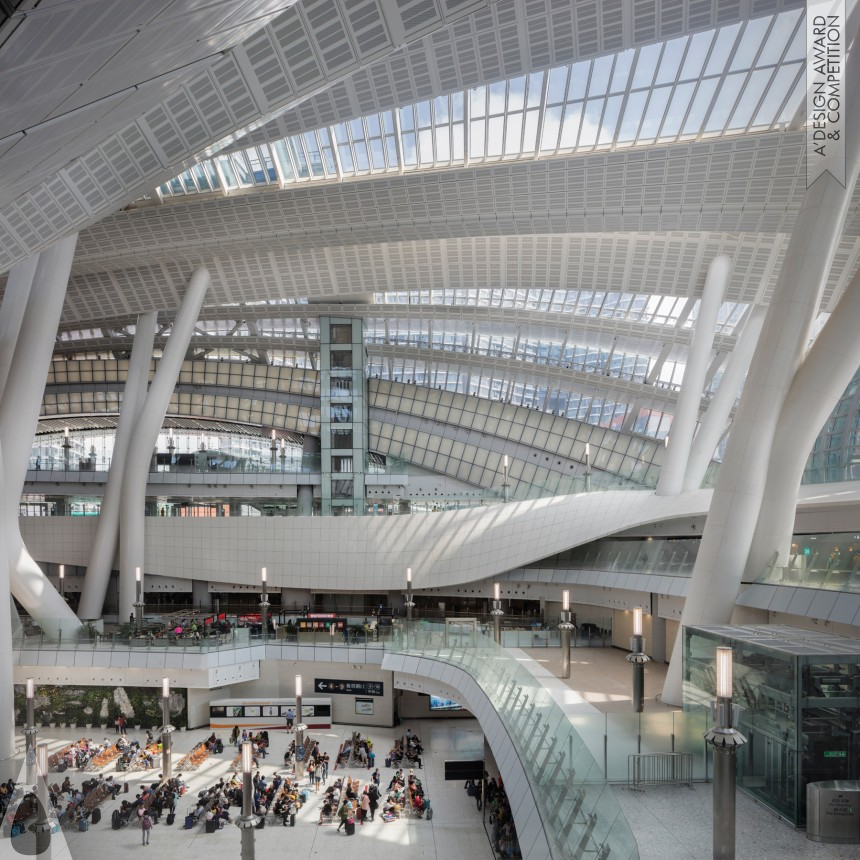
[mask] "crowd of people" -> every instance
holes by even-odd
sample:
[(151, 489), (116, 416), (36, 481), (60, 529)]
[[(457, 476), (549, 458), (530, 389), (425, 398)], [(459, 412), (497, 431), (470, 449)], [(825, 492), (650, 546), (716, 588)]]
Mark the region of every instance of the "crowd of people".
[(519, 844), (509, 801), (500, 778), (485, 778), (482, 785), (480, 781), (468, 780), (464, 786), (468, 794), (476, 799), (478, 810), (485, 802), (491, 826), (491, 842), (496, 853), (501, 857), (520, 857)]

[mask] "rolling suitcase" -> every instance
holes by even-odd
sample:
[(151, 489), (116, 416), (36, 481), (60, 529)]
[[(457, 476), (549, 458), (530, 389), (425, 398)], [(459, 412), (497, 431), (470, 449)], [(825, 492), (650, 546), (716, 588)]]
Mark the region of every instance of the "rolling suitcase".
[(345, 831), (347, 836), (355, 835), (355, 823), (354, 819), (348, 819), (345, 823)]
[(119, 810), (114, 810), (111, 817), (111, 823), (112, 829), (117, 830), (121, 829), (122, 825), (122, 822)]
[(195, 824), (195, 820), (194, 816), (189, 814), (185, 817), (184, 824), (184, 829), (192, 829)]
[(80, 832), (84, 832), (88, 831), (90, 822), (87, 819), (83, 818), (78, 822), (78, 829)]
[(167, 815), (166, 820), (166, 825), (173, 825), (175, 821), (175, 817), (176, 817), (174, 812), (171, 812)]
[(433, 819), (433, 809), (431, 808), (427, 808), (426, 811), (426, 816), (425, 816), (428, 821)]
[(205, 830), (207, 834), (210, 834), (216, 832), (217, 826), (217, 822), (214, 818), (205, 822)]
[(98, 824), (101, 818), (101, 814), (102, 814), (100, 809), (96, 807), (93, 810), (91, 816), (91, 824)]

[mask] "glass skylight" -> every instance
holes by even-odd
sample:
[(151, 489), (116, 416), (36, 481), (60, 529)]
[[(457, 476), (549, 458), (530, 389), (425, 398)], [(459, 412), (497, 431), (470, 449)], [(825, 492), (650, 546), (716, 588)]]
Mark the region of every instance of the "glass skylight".
[(204, 160), (159, 188), (164, 197), (269, 186), (283, 187), (305, 181), (338, 180), (379, 174), (648, 145), (770, 130), (787, 124), (803, 99), (804, 39), (803, 10), (795, 9), (597, 58), (488, 84), (241, 150)]

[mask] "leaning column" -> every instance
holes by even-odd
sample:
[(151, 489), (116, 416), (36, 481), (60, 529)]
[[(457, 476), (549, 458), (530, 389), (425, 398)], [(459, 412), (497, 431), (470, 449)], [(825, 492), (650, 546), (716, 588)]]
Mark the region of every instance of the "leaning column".
[(19, 504), (42, 403), (44, 384), (50, 364), (77, 239), (76, 233), (59, 241), (40, 254), (0, 405), (0, 429), (5, 471), (2, 500), (2, 515), (5, 521), (6, 544), (12, 593), (50, 638), (55, 639), (62, 633), (73, 634), (81, 626), (75, 615), (53, 587), (24, 545), (18, 525)]
[(856, 337), (857, 321), (860, 317), (860, 269), (848, 284), (825, 325), (817, 337), (792, 384), (781, 412), (771, 452), (762, 504), (748, 559), (744, 580), (751, 581), (763, 571), (774, 552), (778, 553), (777, 566), (787, 565), (795, 519), (798, 491), (810, 451), (822, 427), (853, 377), (860, 362), (860, 338)]
[[(830, 172), (822, 175), (807, 189), (787, 249), (733, 426), (714, 492), (681, 621), (682, 626), (728, 623), (732, 616), (761, 505), (775, 430), (788, 390), (805, 354), (811, 329), (852, 198), (857, 177), (860, 148), (860, 86), (847, 89), (845, 142), (846, 184), (844, 188)], [(670, 704), (682, 703), (682, 637), (677, 636), (662, 698)], [(846, 80), (855, 81), (860, 77), (860, 51), (852, 50), (846, 63)]]
[(82, 620), (101, 618), (116, 549), (120, 515), (119, 511), (122, 486), (131, 435), (138, 421), (145, 398), (153, 349), (157, 312), (149, 312), (138, 317), (133, 347), (117, 427), (110, 469), (91, 550), (89, 562), (77, 614)]
[(156, 442), (210, 282), (209, 272), (202, 267), (192, 273), (184, 299), (175, 319), (172, 329), (130, 440), (120, 501), (120, 544), (119, 619), (125, 619), (132, 613), (135, 600), (135, 566), (145, 571), (144, 556), (145, 499), (151, 455)]
[(728, 256), (718, 255), (709, 264), (695, 328), (691, 340), (681, 388), (671, 426), (668, 446), (656, 490), (658, 495), (676, 495), (681, 492), (691, 444), (695, 432), (710, 355), (713, 343), (716, 323), (731, 269), (731, 261)]

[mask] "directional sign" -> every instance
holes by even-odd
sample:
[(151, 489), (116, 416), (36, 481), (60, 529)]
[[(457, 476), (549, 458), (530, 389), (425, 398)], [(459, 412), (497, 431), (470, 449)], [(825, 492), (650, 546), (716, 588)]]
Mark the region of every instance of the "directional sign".
[(314, 679), (314, 692), (328, 695), (337, 694), (373, 696), (384, 696), (383, 682), (328, 679)]

